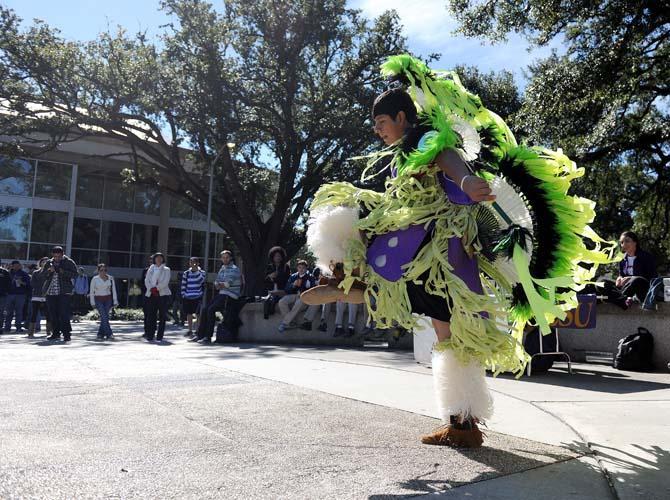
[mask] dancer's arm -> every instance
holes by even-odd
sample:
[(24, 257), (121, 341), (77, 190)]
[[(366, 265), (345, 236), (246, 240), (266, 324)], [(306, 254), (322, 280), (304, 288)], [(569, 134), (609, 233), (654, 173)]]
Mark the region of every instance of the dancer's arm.
[(444, 173), (448, 176), (475, 202), (488, 201), (492, 201), (496, 198), (492, 193), (491, 189), (485, 180), (472, 174), (467, 166), (456, 151), (452, 149), (446, 149), (439, 154), (436, 160), (437, 163)]

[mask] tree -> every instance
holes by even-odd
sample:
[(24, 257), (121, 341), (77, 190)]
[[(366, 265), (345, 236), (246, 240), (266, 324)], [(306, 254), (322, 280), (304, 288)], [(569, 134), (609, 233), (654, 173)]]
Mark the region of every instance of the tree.
[[(287, 246), (290, 253), (301, 245), (304, 211), (317, 188), (325, 181), (351, 177), (358, 167), (346, 161), (370, 144), (369, 109), (379, 87), (378, 66), (390, 54), (406, 50), (396, 14), (386, 13), (370, 24), (358, 11), (346, 8), (344, 0), (297, 0), (292, 2), (225, 0), (219, 12), (203, 0), (164, 0), (160, 6), (173, 18), (157, 46), (141, 33), (131, 37), (123, 31), (102, 33), (96, 40), (85, 43), (65, 41), (58, 31), (39, 21), (23, 30), (20, 19), (9, 9), (0, 8), (0, 102), (6, 111), (0, 118), (0, 134), (17, 137), (44, 151), (62, 142), (92, 136), (120, 139), (130, 147), (134, 168), (126, 173), (129, 182), (152, 184), (186, 201), (200, 212), (206, 212), (208, 196), (206, 174), (211, 164), (216, 176), (212, 219), (228, 233), (243, 260), (246, 280), (255, 290), (262, 283), (261, 273), (268, 249), (277, 243)], [(48, 142), (30, 142), (39, 131), (50, 134)]]
[(450, 0), (450, 6), (460, 22), (460, 31), (469, 36), (484, 37), (497, 41), (502, 40), (511, 32), (522, 34), (534, 45), (545, 46), (559, 40), (563, 42), (565, 53), (556, 53), (532, 65), (522, 108), (515, 118), (514, 125), (524, 129), (531, 141), (562, 148), (580, 164), (588, 167), (586, 180), (578, 185), (582, 193), (603, 201), (599, 208), (606, 213), (597, 219), (597, 227), (610, 236), (616, 236), (634, 220), (634, 227), (659, 256), (670, 260), (670, 206), (667, 202), (667, 194), (670, 190), (670, 115), (667, 110), (670, 84), (670, 3), (651, 0), (614, 0), (592, 1), (537, 0), (475, 2), (470, 0)]

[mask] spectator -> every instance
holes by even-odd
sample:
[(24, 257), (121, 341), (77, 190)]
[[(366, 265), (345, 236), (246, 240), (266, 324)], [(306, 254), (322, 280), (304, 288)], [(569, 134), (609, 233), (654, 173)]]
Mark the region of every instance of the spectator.
[(43, 256), (39, 261), (31, 276), (31, 281), (32, 295), (31, 297), (32, 307), (27, 337), (32, 338), (37, 330), (39, 325), (41, 314), (46, 318), (46, 330), (47, 336), (51, 334), (51, 329), (44, 291), (44, 286), (46, 275), (42, 273), (45, 265), (49, 259)]
[(5, 307), (11, 283), (10, 273), (4, 267), (0, 266), (0, 333), (2, 333), (3, 329), (5, 313)]
[(181, 292), (183, 304), (183, 313), (186, 315), (188, 323), (188, 330), (185, 336), (190, 337), (194, 335), (194, 326), (201, 308), (206, 278), (206, 272), (199, 267), (199, 259), (196, 257), (191, 257), (189, 261), (190, 267), (182, 274), (181, 285)]
[(62, 334), (64, 342), (69, 342), (71, 338), (70, 308), (73, 289), (72, 279), (77, 275), (77, 267), (74, 261), (63, 253), (63, 248), (55, 245), (52, 249), (52, 258), (46, 262), (40, 274), (45, 276), (44, 291), (53, 333), (46, 338), (50, 340), (58, 340)]
[(300, 294), (315, 285), (315, 281), (313, 277), (307, 270), (307, 262), (301, 259), (297, 264), (297, 272), (290, 276), (285, 289), (286, 294), (279, 300), (278, 305), (283, 318), (278, 327), (278, 331), (282, 333), (289, 328), (295, 328), (295, 319), (299, 312), (307, 307), (307, 311), (304, 314), (303, 321), (300, 327), (305, 330), (311, 330), (313, 321), (319, 309), (317, 306), (305, 306), (300, 299)]
[(83, 267), (79, 267), (78, 274), (74, 280), (73, 308), (77, 314), (82, 315), (88, 311), (86, 306), (87, 302), (86, 298), (89, 294), (89, 280)]
[(619, 240), (625, 258), (619, 263), (619, 275), (614, 283), (619, 295), (614, 291), (608, 291), (611, 301), (624, 308), (629, 307), (635, 298), (642, 304), (649, 290), (651, 280), (658, 276), (654, 256), (641, 248), (638, 237), (633, 231), (625, 231), (621, 235)]
[(343, 322), (344, 310), (347, 305), (344, 301), (338, 301), (336, 304), (336, 316), (334, 337), (344, 336), (345, 337), (351, 337), (355, 335), (355, 327), (358, 305), (356, 304), (348, 304), (348, 324), (346, 333), (343, 327)]
[(30, 283), (30, 276), (22, 269), (22, 265), (17, 259), (12, 262), (10, 273), (10, 285), (6, 300), (6, 313), (4, 330), (8, 334), (11, 330), (11, 323), (13, 316), (15, 320), (16, 333), (21, 333), (23, 330), (23, 315), (26, 298), (29, 293)]
[(175, 283), (170, 285), (172, 296), (172, 310), (173, 324), (175, 325), (184, 326), (183, 309), (183, 303), (181, 293), (181, 285), (183, 274), (180, 270), (177, 274), (177, 279)]
[(197, 335), (189, 340), (205, 344), (209, 344), (213, 335), (217, 310), (223, 313), (224, 324), (230, 324), (235, 318), (230, 317), (237, 312), (236, 302), (239, 298), (241, 294), (242, 279), (240, 269), (232, 262), (233, 256), (230, 250), (225, 250), (220, 253), (222, 265), (214, 283), (214, 288), (219, 291), (214, 296), (200, 316)]
[[(146, 311), (146, 323), (145, 338), (150, 341), (154, 341), (154, 334), (157, 341), (163, 340), (168, 307), (171, 293), (169, 287), (171, 271), (165, 264), (165, 259), (163, 253), (157, 253), (152, 256), (152, 264), (147, 271), (145, 279), (145, 285), (147, 290), (145, 296), (147, 300)], [(156, 333), (157, 322), (158, 320), (158, 330)]]
[(150, 267), (152, 266), (153, 262), (153, 256), (148, 256), (147, 266), (142, 273), (140, 282), (142, 302), (144, 328), (144, 332), (143, 337), (147, 339), (147, 333), (148, 329), (147, 324), (148, 313), (147, 306), (148, 305), (147, 290), (145, 282), (146, 276)]
[(114, 336), (109, 323), (110, 310), (114, 307), (118, 307), (118, 302), (116, 288), (113, 276), (107, 274), (107, 267), (103, 262), (97, 265), (98, 274), (92, 278), (90, 286), (89, 296), (91, 307), (95, 307), (98, 311), (100, 316), (100, 323), (97, 335), (97, 338), (101, 340), (105, 338), (110, 339)]
[(286, 284), (290, 276), (290, 268), (287, 261), (286, 251), (282, 247), (276, 246), (269, 250), (268, 257), (270, 262), (267, 267), (265, 281), (267, 287), (268, 293), (263, 302), (264, 318), (268, 319), (271, 314), (274, 314), (276, 303), (286, 294), (285, 290)]
[(27, 273), (31, 278), (31, 286), (26, 288), (26, 297), (24, 302), (23, 313), (22, 315), (23, 319), (22, 325), (23, 329), (29, 329), (29, 323), (32, 313), (32, 277), (33, 271), (37, 268), (36, 264), (31, 264), (26, 267)]
[(143, 293), (140, 287), (134, 279), (129, 288), (128, 295), (130, 298), (130, 306), (136, 308), (134, 307), (138, 307), (138, 299)]

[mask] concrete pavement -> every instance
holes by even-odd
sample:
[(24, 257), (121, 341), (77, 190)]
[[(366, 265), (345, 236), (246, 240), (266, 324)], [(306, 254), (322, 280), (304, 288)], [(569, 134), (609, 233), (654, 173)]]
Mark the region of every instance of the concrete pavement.
[(91, 324), (81, 323), (69, 346), (9, 336), (0, 336), (0, 381), (5, 389), (0, 394), (0, 498), (124, 497), (255, 498), (405, 498), (428, 493), (447, 497), (502, 498), (670, 498), (670, 483), (662, 471), (670, 466), (670, 376), (666, 374), (630, 374), (592, 365), (578, 365), (572, 377), (559, 367), (548, 374), (520, 380), (507, 377), (489, 379), (497, 404), (485, 448), (463, 452), (418, 444), (417, 436), (435, 426), (430, 370), (414, 362), (411, 353), (369, 349), (359, 350), (242, 345), (203, 346), (186, 343), (176, 330), (169, 331), (164, 345), (151, 345), (138, 340), (138, 324), (114, 325), (118, 338), (115, 342), (95, 341)]

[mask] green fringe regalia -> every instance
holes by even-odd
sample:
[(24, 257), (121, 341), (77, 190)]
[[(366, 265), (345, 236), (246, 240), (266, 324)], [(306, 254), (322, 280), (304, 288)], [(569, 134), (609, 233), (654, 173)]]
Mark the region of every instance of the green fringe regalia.
[[(395, 324), (411, 330), (416, 324), (407, 293), (407, 282), (423, 284), (427, 292), (444, 298), (450, 305), (452, 338), (437, 347), (452, 349), (461, 360), (475, 359), (494, 372), (509, 371), (521, 374), (529, 358), (520, 342), (526, 323), (537, 324), (545, 334), (555, 319), (561, 319), (577, 304), (576, 293), (592, 280), (598, 265), (611, 262), (617, 257), (615, 244), (603, 241), (589, 226), (595, 215), (593, 201), (568, 194), (572, 181), (585, 173), (562, 153), (542, 148), (519, 146), (504, 120), (483, 106), (479, 98), (466, 90), (455, 73), (432, 71), (422, 62), (408, 55), (397, 55), (389, 58), (382, 66), (382, 75), (403, 82), (416, 105), (421, 122), (435, 131), (421, 149), (405, 153), (396, 144), (368, 157), (369, 163), (363, 178), (381, 157), (392, 155), (390, 167), (397, 175), (387, 179), (384, 193), (358, 188), (346, 182), (329, 183), (319, 189), (312, 204), (312, 210), (328, 205), (362, 207), (367, 215), (358, 221), (357, 228), (369, 238), (417, 224), (432, 225), (432, 237), (409, 264), (400, 280), (391, 283), (378, 275), (366, 261), (366, 245), (360, 240), (350, 239), (344, 264), (346, 277), (340, 285), (347, 292), (357, 278), (350, 273), (356, 268), (367, 285), (365, 293), (369, 314), (380, 328)], [(457, 205), (448, 200), (437, 178), (438, 167), (433, 163), (438, 154), (448, 148), (456, 149), (476, 174), (490, 181), (498, 198), (495, 204)], [(461, 238), (465, 249), (477, 257), (484, 294), (473, 293), (455, 273), (448, 262), (447, 241), (454, 236)], [(504, 208), (505, 200), (518, 205), (531, 219), (525, 226), (515, 223), (515, 215)], [(474, 138), (480, 145), (477, 155), (468, 154), (467, 142)], [(487, 221), (494, 221), (493, 238), (490, 229)], [(501, 186), (501, 195), (496, 192), (496, 184)]]

